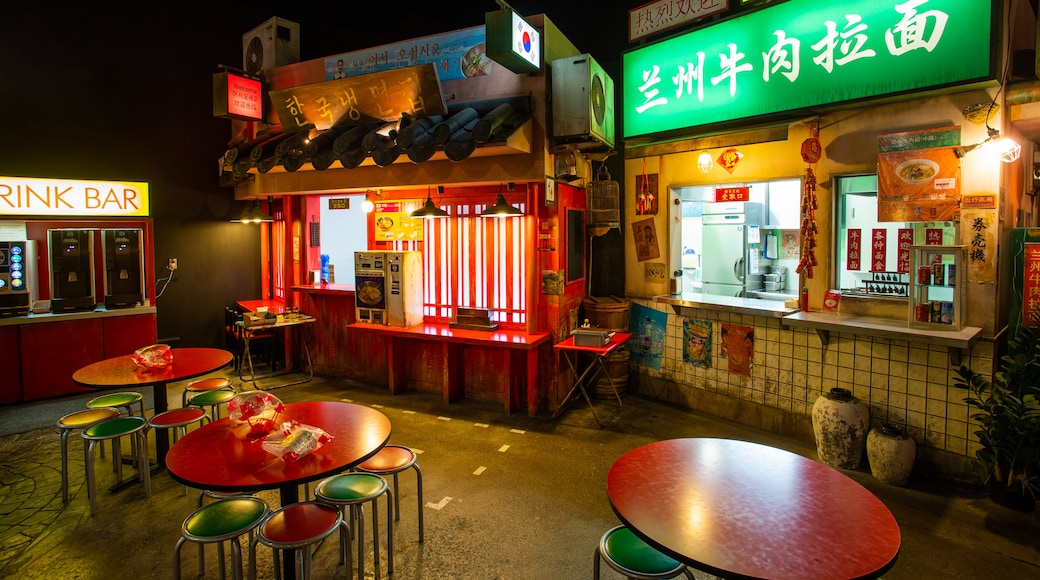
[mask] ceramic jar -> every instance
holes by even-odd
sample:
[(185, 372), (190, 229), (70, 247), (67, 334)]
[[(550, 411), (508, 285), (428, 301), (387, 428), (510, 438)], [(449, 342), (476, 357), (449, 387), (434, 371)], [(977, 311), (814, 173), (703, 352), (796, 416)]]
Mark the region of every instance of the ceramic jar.
[(812, 409), (812, 424), (819, 458), (824, 464), (843, 469), (856, 469), (859, 465), (863, 455), (869, 424), (869, 409), (867, 405), (852, 395), (851, 391), (841, 388), (834, 388), (817, 398)]
[(871, 430), (867, 436), (866, 447), (871, 473), (876, 479), (884, 483), (897, 486), (905, 485), (909, 479), (916, 455), (916, 442), (904, 430), (892, 424), (886, 423), (879, 427)]

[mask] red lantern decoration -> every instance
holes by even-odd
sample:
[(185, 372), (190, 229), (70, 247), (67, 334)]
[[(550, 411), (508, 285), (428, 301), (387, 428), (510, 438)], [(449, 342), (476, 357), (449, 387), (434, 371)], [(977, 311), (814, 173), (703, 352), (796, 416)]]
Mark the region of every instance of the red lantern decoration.
[(822, 158), (822, 147), (818, 137), (819, 130), (817, 125), (810, 126), (810, 137), (803, 141), (801, 148), (801, 156), (804, 162), (811, 164), (817, 163)]

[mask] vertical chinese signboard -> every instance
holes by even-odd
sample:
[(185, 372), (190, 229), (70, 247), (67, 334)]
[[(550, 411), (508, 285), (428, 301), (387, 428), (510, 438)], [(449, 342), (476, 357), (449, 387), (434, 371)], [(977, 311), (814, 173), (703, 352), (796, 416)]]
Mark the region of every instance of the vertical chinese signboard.
[(853, 271), (859, 271), (861, 268), (861, 261), (862, 251), (861, 244), (862, 230), (851, 228), (847, 230), (847, 247), (846, 270)]
[(901, 228), (897, 230), (898, 240), (898, 257), (897, 272), (902, 273), (907, 273), (910, 271), (911, 259), (911, 251), (914, 237), (912, 228)]
[(871, 259), (870, 272), (887, 272), (887, 231), (883, 228), (872, 229), (871, 250)]

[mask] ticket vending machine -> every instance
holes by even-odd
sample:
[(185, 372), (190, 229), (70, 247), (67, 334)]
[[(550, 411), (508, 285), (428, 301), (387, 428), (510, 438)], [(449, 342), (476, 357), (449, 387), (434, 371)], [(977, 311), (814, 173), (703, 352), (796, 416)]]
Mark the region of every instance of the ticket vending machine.
[(58, 313), (87, 310), (93, 310), (96, 304), (94, 277), (94, 232), (90, 230), (60, 229), (48, 231), (48, 251), (50, 259), (50, 278), (51, 312)]
[(38, 297), (36, 270), (36, 250), (35, 241), (10, 241), (0, 242), (0, 317), (27, 315)]
[(143, 254), (141, 250), (142, 233), (141, 229), (103, 229), (102, 232), (105, 267), (104, 302), (106, 309), (112, 309), (132, 307), (144, 301)]

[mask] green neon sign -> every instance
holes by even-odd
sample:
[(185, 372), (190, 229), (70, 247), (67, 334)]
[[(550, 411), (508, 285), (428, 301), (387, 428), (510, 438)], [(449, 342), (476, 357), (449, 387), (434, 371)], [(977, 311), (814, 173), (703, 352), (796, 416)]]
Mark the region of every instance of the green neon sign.
[(791, 0), (623, 54), (623, 135), (629, 137), (804, 109), (827, 104), (984, 80), (993, 77), (991, 62), (993, 0), (846, 0), (822, 4), (819, 0)]

